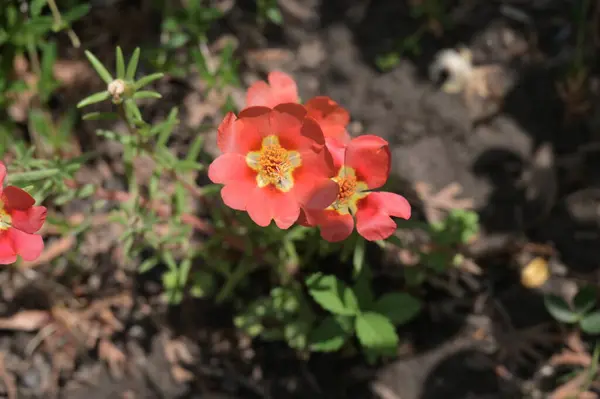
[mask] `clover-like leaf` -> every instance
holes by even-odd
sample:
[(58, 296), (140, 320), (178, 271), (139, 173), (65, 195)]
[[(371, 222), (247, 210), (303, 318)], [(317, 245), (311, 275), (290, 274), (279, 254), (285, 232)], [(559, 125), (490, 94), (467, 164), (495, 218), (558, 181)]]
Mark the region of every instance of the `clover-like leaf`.
[(600, 311), (596, 311), (589, 314), (582, 318), (580, 322), (580, 326), (582, 330), (586, 333), (591, 335), (595, 335), (600, 334)]
[(332, 275), (324, 275), (321, 273), (315, 273), (309, 277), (306, 281), (309, 293), (315, 301), (325, 309), (333, 314), (346, 315), (355, 315), (358, 311), (358, 301), (352, 289)]
[(421, 310), (421, 303), (418, 299), (407, 293), (388, 293), (379, 298), (375, 304), (373, 310), (387, 317), (393, 324), (398, 325), (406, 323), (415, 317)]
[(596, 291), (592, 286), (583, 286), (578, 292), (575, 296), (573, 300), (573, 306), (576, 313), (580, 314), (584, 314), (591, 310), (595, 306), (597, 302)]
[(547, 295), (544, 299), (545, 305), (549, 313), (557, 320), (566, 323), (575, 323), (579, 319), (579, 315), (572, 310), (567, 302), (562, 298), (556, 295)]
[(322, 320), (322, 321), (311, 333), (309, 338), (310, 344), (310, 349), (314, 351), (327, 352), (337, 351), (344, 345), (353, 329), (353, 321), (351, 317), (345, 316), (337, 316), (331, 315)]
[(374, 312), (366, 312), (361, 314), (356, 318), (355, 327), (357, 336), (362, 345), (367, 348), (369, 352), (388, 355), (393, 355), (396, 351), (399, 341), (395, 328), (391, 321), (384, 315)]

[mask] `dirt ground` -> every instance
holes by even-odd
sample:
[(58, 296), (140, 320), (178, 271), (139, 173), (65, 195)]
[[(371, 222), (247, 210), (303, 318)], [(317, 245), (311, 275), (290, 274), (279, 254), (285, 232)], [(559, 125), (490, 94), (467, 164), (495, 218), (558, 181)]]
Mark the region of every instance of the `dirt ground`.
[[(84, 271), (76, 283), (56, 270), (36, 269), (24, 275), (1, 271), (0, 282), (6, 300), (0, 306), (0, 313), (6, 315), (18, 309), (46, 309), (56, 288), (46, 278), (53, 275), (59, 285), (106, 292), (106, 301), (99, 305), (98, 314), (113, 313), (116, 325), (111, 345), (96, 344), (91, 350), (64, 337), (43, 351), (34, 350), (42, 332), (0, 332), (0, 370), (9, 370), (9, 381), (0, 382), (0, 396), (13, 383), (21, 398), (43, 398), (58, 380), (58, 398), (192, 398), (196, 399), (279, 398), (419, 399), (518, 398), (550, 391), (554, 383), (540, 377), (540, 369), (560, 345), (558, 326), (545, 311), (541, 291), (563, 290), (581, 277), (600, 284), (598, 210), (600, 195), (597, 155), (600, 114), (597, 99), (600, 82), (592, 67), (589, 83), (590, 110), (584, 116), (566, 119), (567, 111), (555, 85), (574, 51), (572, 33), (563, 31), (570, 25), (568, 1), (451, 1), (448, 10), (454, 25), (439, 37), (428, 31), (420, 40), (420, 55), (405, 54), (397, 65), (385, 73), (376, 67), (376, 57), (395, 48), (399, 40), (420, 29), (404, 1), (366, 0), (281, 0), (280, 4), (285, 23), (262, 32), (253, 25), (252, 12), (237, 5), (216, 30), (215, 37), (227, 33), (238, 38), (243, 79), (247, 84), (274, 69), (285, 70), (297, 80), (302, 99), (318, 94), (329, 95), (352, 113), (351, 134), (374, 133), (386, 138), (392, 146), (394, 175), (416, 209), (415, 217), (423, 217), (414, 184), (425, 182), (436, 191), (457, 182), (480, 214), (483, 231), (473, 249), (474, 258), (484, 272), (470, 283), (459, 281), (457, 290), (428, 286), (426, 312), (401, 330), (403, 356), (387, 364), (369, 367), (357, 356), (315, 355), (306, 363), (282, 344), (254, 342), (236, 332), (230, 321), (230, 310), (201, 300), (187, 299), (180, 305), (169, 307), (156, 298), (160, 285), (158, 273), (131, 278), (135, 265), (122, 265), (115, 249), (118, 232), (99, 226), (83, 245), (85, 253), (75, 256)], [(444, 93), (429, 78), (426, 70), (439, 50), (463, 45), (471, 49), (476, 65), (495, 65), (501, 69), (500, 83), (505, 89), (503, 105), (498, 113), (478, 120), (481, 110), (469, 108), (461, 95)], [(182, 119), (188, 126), (179, 132), (182, 148), (188, 142), (192, 126), (219, 120), (219, 112), (198, 115), (197, 103), (203, 99), (192, 76), (187, 82), (166, 79), (159, 88), (166, 102), (182, 103)], [(529, 245), (529, 253), (550, 251), (552, 260), (564, 273), (556, 275), (540, 290), (522, 287), (514, 259)], [(145, 27), (99, 37), (94, 46), (119, 42), (125, 47), (154, 40), (151, 25), (159, 16), (151, 14), (130, 23)], [(81, 124), (80, 141), (82, 148), (99, 146), (108, 165), (117, 161), (119, 153), (93, 138), (93, 125)], [(96, 6), (87, 25), (113, 14), (103, 6)], [(502, 8), (508, 4), (522, 12), (527, 21), (516, 20)], [(83, 170), (91, 180), (103, 173), (99, 165)], [(84, 30), (85, 20), (79, 27), (84, 43), (98, 33)], [(122, 13), (134, 15), (138, 5), (119, 5)], [(58, 100), (57, 108), (70, 106), (67, 94)], [(86, 203), (72, 205), (72, 214), (86, 210)], [(122, 182), (115, 180), (112, 189), (122, 189)], [(166, 110), (152, 110), (159, 118)]]

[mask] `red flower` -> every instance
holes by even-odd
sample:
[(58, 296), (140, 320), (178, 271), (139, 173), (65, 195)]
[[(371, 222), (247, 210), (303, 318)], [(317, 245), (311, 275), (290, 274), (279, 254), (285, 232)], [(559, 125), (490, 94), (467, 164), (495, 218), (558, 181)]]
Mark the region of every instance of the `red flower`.
[(268, 73), (268, 82), (260, 81), (256, 82), (249, 87), (246, 97), (246, 106), (264, 106), (272, 108), (283, 103), (297, 103), (299, 99), (298, 95), (297, 86), (294, 80), (288, 75), (282, 72), (276, 71)]
[[(247, 92), (246, 101), (246, 106), (265, 106), (273, 108), (279, 104), (286, 103), (298, 103), (300, 99), (298, 94), (296, 82), (288, 75), (279, 71), (273, 71), (268, 74), (268, 83), (263, 81), (259, 81), (251, 85)], [(317, 96), (308, 101), (305, 105), (307, 110), (307, 115), (318, 122), (326, 139), (332, 138), (346, 143), (351, 139), (346, 131), (346, 127), (350, 121), (350, 117), (349, 113), (333, 100), (326, 96)]]
[(325, 240), (332, 242), (341, 241), (347, 238), (353, 232), (356, 217), (356, 227), (359, 234), (369, 241), (385, 239), (392, 235), (397, 227), (391, 216), (409, 219), (411, 214), (411, 206), (405, 198), (397, 194), (386, 192), (372, 192), (371, 190), (381, 187), (388, 180), (391, 164), (391, 158), (387, 142), (378, 136), (364, 135), (353, 139), (345, 148), (340, 144), (329, 146), (338, 172), (337, 176), (332, 179), (339, 184), (339, 191), (335, 202), (329, 207), (324, 210), (305, 210), (299, 219), (299, 223), (308, 226), (320, 225), (321, 235)]
[(218, 145), (223, 154), (214, 160), (209, 168), (208, 177), (215, 183), (224, 184), (221, 194), (224, 203), (234, 209), (247, 211), (254, 222), (261, 226), (268, 226), (273, 219), (281, 229), (287, 229), (298, 219), (301, 208), (308, 210), (327, 208), (335, 199), (338, 191), (337, 184), (330, 179), (336, 174), (332, 160), (325, 147), (325, 139), (319, 126), (312, 118), (306, 117), (306, 109), (298, 104), (281, 104), (272, 109), (265, 107), (250, 107), (243, 110), (237, 117), (230, 112), (218, 128)]
[(46, 217), (46, 208), (42, 206), (34, 206), (35, 201), (26, 191), (14, 186), (2, 187), (6, 174), (6, 166), (0, 161), (0, 264), (7, 264), (14, 263), (18, 256), (27, 261), (32, 261), (39, 257), (43, 249), (44, 244), (41, 236), (35, 234), (42, 226)]

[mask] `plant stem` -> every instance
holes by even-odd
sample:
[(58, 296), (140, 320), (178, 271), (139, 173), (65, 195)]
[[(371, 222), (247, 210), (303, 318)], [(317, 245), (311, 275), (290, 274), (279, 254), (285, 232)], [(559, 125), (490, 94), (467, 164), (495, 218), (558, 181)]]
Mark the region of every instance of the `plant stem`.
[[(52, 13), (54, 20), (54, 24), (59, 28), (63, 23), (62, 16), (56, 4), (55, 0), (47, 0), (47, 3)], [(80, 39), (78, 37), (71, 27), (68, 27), (67, 34), (71, 40), (72, 44), (75, 48), (79, 48), (81, 45)]]
[(219, 292), (216, 297), (216, 303), (218, 304), (222, 303), (230, 297), (234, 290), (238, 285), (246, 276), (258, 268), (257, 264), (247, 259), (243, 259), (238, 265), (235, 271), (231, 274), (229, 276), (226, 282), (222, 288)]

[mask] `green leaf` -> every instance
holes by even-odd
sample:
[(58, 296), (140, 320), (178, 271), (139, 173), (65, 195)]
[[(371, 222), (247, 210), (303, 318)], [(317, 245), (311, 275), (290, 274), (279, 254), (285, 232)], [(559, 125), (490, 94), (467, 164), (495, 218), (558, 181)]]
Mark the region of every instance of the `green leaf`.
[(274, 7), (270, 8), (266, 11), (266, 14), (269, 20), (273, 23), (277, 25), (281, 25), (283, 22), (283, 18), (281, 13), (278, 8)]
[(93, 94), (82, 100), (77, 104), (77, 108), (81, 108), (87, 106), (107, 100), (110, 96), (110, 93), (107, 91), (102, 91), (104, 92), (100, 92)]
[(391, 321), (383, 315), (373, 312), (366, 312), (356, 317), (355, 327), (357, 336), (362, 345), (372, 351), (377, 353), (393, 355), (396, 351), (399, 341), (395, 328)]
[(118, 115), (114, 113), (113, 113), (92, 112), (84, 115), (83, 115), (82, 119), (85, 120), (118, 120)]
[(90, 51), (86, 50), (85, 53), (86, 56), (98, 74), (103, 80), (107, 85), (111, 83), (114, 80), (112, 76), (104, 66)]
[(79, 19), (88, 14), (91, 8), (92, 7), (88, 4), (80, 4), (82, 5), (75, 6), (65, 13), (63, 15), (63, 19), (70, 24), (71, 23)]
[(133, 96), (134, 100), (147, 99), (159, 99), (163, 97), (158, 93), (153, 91), (152, 91), (137, 91)]
[(140, 49), (138, 46), (134, 51), (129, 61), (126, 72), (125, 79), (128, 81), (134, 81), (136, 73), (140, 55)]
[(585, 316), (580, 322), (580, 326), (584, 332), (591, 335), (595, 335), (600, 334), (600, 311), (595, 311)]
[(325, 309), (332, 313), (342, 315), (354, 315), (358, 313), (358, 303), (353, 290), (340, 281), (334, 275), (324, 275), (321, 273), (316, 273), (307, 278), (306, 283), (310, 294), (315, 301)]
[(44, 112), (39, 109), (32, 109), (29, 114), (29, 124), (31, 128), (43, 137), (47, 138), (51, 136), (51, 126)]
[(593, 287), (588, 285), (581, 288), (573, 299), (573, 303), (574, 311), (579, 314), (584, 314), (591, 310), (595, 305), (597, 301), (596, 291)]
[(574, 323), (578, 320), (579, 316), (571, 310), (569, 304), (562, 298), (558, 296), (554, 295), (547, 295), (544, 299), (545, 305), (549, 313), (557, 320), (566, 323)]
[(118, 79), (124, 79), (125, 75), (125, 65), (124, 58), (122, 50), (120, 46), (117, 46), (116, 51), (116, 74)]
[(341, 318), (331, 315), (325, 318), (315, 329), (311, 331), (309, 338), (311, 351), (328, 352), (337, 351), (342, 347), (348, 338), (351, 331), (348, 331), (347, 325), (345, 326), (339, 319)]
[(36, 17), (40, 15), (42, 10), (46, 4), (48, 0), (32, 0), (30, 4), (30, 13), (32, 17)]
[(48, 169), (38, 170), (34, 171), (30, 171), (17, 173), (13, 173), (7, 176), (7, 183), (12, 184), (19, 184), (46, 179), (53, 177), (61, 173), (61, 170), (57, 168), (50, 168)]
[(134, 87), (136, 91), (159, 79), (160, 79), (165, 75), (162, 73), (156, 73), (140, 78), (136, 83), (135, 81)]
[(421, 310), (421, 302), (416, 298), (406, 293), (388, 293), (379, 298), (375, 304), (373, 310), (387, 317), (395, 325), (400, 325), (406, 323), (415, 317)]

